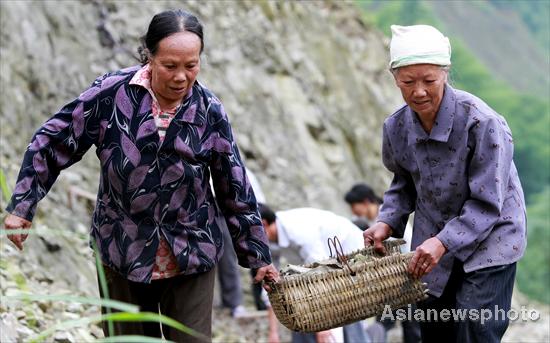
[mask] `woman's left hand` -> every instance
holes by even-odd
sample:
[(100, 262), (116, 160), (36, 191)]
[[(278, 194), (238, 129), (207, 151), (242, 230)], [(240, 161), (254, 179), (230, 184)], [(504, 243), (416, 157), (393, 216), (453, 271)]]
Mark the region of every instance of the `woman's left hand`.
[[(272, 264), (265, 266), (258, 269), (254, 278), (254, 282), (257, 283), (261, 282), (262, 280), (266, 281), (270, 281), (277, 282), (279, 279), (279, 274), (277, 270)], [(270, 292), (272, 290), (266, 282), (263, 286), (266, 291)]]
[(409, 264), (408, 268), (408, 272), (418, 279), (433, 270), (443, 255), (446, 253), (447, 249), (437, 237), (429, 238), (416, 248), (414, 255)]

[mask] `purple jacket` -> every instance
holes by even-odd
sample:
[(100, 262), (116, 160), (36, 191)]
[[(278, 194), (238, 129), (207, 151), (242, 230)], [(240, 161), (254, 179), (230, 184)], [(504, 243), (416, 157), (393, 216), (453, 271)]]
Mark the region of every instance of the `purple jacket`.
[[(227, 116), (221, 103), (210, 91), (197, 82), (172, 121), (161, 144), (151, 112), (151, 96), (145, 88), (128, 83), (140, 67), (132, 67), (100, 77), (74, 101), (66, 105), (37, 131), (26, 151), (16, 187), (7, 211), (32, 221), (38, 201), (45, 196), (62, 170), (77, 162), (92, 145), (96, 146), (96, 152), (101, 164), (100, 182), (96, 205), (92, 220), (91, 239), (97, 244), (103, 263), (119, 272), (130, 280), (140, 282), (150, 282), (160, 235), (164, 235), (178, 261), (180, 270), (186, 274), (205, 272), (213, 268), (224, 250), (220, 222), (225, 220), (229, 228), (239, 262), (243, 267), (258, 268), (272, 263), (267, 241), (258, 213), (256, 201), (237, 148)], [(217, 206), (209, 185), (211, 172), (217, 199)]]
[(395, 174), (390, 188), (384, 195), (384, 201), (377, 220), (392, 226), (395, 237), (402, 237), (409, 214), (415, 211), (411, 250), (415, 248), (431, 237), (437, 236), (448, 250), (434, 270), (423, 278), (433, 295), (440, 296), (448, 280), (455, 257), (463, 262), (465, 273), (483, 268), (513, 263), (521, 258), (526, 246), (526, 218), (523, 192), (513, 160), (513, 144), (511, 132), (505, 120), (478, 98), (468, 93), (453, 89), (447, 84), (434, 127), (429, 135), (424, 131), (415, 113), (406, 105), (385, 120), (383, 136), (383, 159), (385, 166)]

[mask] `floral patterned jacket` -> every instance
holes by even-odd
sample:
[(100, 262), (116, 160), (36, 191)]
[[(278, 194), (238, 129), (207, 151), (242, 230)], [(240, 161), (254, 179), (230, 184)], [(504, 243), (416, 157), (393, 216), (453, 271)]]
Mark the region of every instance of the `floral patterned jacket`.
[[(97, 244), (102, 262), (134, 282), (150, 282), (160, 235), (164, 236), (176, 257), (181, 271), (185, 274), (205, 272), (213, 268), (224, 250), (220, 222), (225, 220), (230, 231), (239, 262), (243, 267), (258, 268), (272, 263), (267, 241), (258, 213), (256, 201), (236, 145), (228, 119), (220, 100), (197, 81), (167, 129), (165, 140), (160, 145), (157, 128), (151, 114), (151, 96), (145, 88), (128, 83), (141, 67), (137, 66), (107, 74), (95, 80), (91, 87), (49, 119), (35, 134), (26, 151), (16, 187), (7, 211), (32, 221), (38, 201), (45, 196), (62, 170), (79, 161), (87, 150), (94, 144), (101, 166), (100, 184), (91, 227), (91, 239)], [(217, 198), (217, 204), (209, 185), (211, 173)]]

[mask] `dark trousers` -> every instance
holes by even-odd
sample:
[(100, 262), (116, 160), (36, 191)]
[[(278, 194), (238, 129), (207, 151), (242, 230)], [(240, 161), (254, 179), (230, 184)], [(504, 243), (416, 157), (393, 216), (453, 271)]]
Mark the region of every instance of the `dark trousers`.
[(262, 283), (254, 283), (253, 280), (256, 275), (257, 269), (250, 269), (251, 280), (251, 289), (255, 306), (258, 311), (268, 310), (267, 309), (267, 305), (266, 304), (262, 298), (262, 290), (263, 288)]
[(242, 304), (242, 290), (240, 276), (240, 271), (230, 234), (226, 226), (222, 230), (224, 242), (224, 252), (217, 265), (218, 274), (218, 278), (220, 285), (221, 305), (226, 308), (233, 309)]
[[(110, 299), (117, 300), (139, 306), (141, 312), (147, 312), (160, 313), (173, 319), (209, 338), (211, 337), (212, 308), (215, 274), (214, 270), (204, 273), (192, 275), (182, 275), (166, 279), (154, 280), (149, 284), (130, 281), (108, 267), (104, 267), (108, 290)], [(140, 335), (161, 338), (161, 325), (157, 322), (118, 322), (114, 322), (114, 335)], [(165, 325), (162, 325), (162, 333), (165, 338), (177, 342), (203, 342), (202, 340)], [(103, 322), (103, 330), (106, 337), (109, 335), (108, 322)], [(107, 309), (102, 307), (102, 313), (106, 315)], [(103, 293), (100, 286), (100, 294), (103, 299)]]
[[(467, 315), (464, 319), (454, 320), (452, 316), (448, 321), (441, 320), (435, 321), (424, 321), (420, 323), (423, 342), (462, 342), (466, 343), (473, 342), (500, 342), (508, 326), (509, 321), (505, 314), (510, 310), (512, 293), (516, 268), (516, 263), (500, 266), (486, 268), (467, 273), (463, 272), (463, 264), (456, 259), (448, 284), (440, 298), (431, 297), (417, 304), (419, 309), (423, 309), (426, 314), (428, 309), (433, 309), (440, 313), (442, 309), (472, 310), (466, 313), (476, 313), (480, 315), (477, 319), (474, 315)], [(486, 320), (481, 324), (481, 309), (490, 310), (491, 318)], [(495, 313), (495, 306), (499, 308)]]

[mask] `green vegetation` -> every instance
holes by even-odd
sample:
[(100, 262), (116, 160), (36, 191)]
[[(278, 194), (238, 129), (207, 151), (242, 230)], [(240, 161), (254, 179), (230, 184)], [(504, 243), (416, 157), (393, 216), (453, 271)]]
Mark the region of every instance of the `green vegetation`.
[[(95, 342), (138, 342), (142, 343), (165, 342), (173, 342), (168, 340), (142, 336), (114, 336), (113, 323), (118, 321), (133, 322), (151, 321), (172, 327), (180, 331), (207, 341), (208, 339), (198, 332), (180, 323), (173, 319), (158, 313), (144, 312), (139, 312), (139, 306), (109, 299), (105, 275), (102, 264), (98, 258), (99, 254), (94, 246), (99, 283), (105, 297), (100, 299), (96, 297), (83, 297), (70, 295), (32, 294), (28, 293), (28, 287), (24, 275), (19, 272), (11, 272), (17, 285), (18, 289), (22, 291), (20, 294), (3, 296), (2, 300), (7, 303), (19, 301), (23, 304), (30, 302), (54, 302), (77, 303), (100, 306), (107, 308), (107, 314), (99, 314), (95, 316), (71, 320), (63, 320), (37, 334), (29, 339), (30, 342), (44, 342), (57, 331), (65, 331), (77, 327), (81, 327), (94, 323), (107, 322), (110, 336)], [(78, 239), (87, 240), (87, 235), (78, 235), (72, 232), (39, 228), (41, 229), (20, 229), (8, 230), (0, 229), (0, 239), (6, 239), (8, 234), (26, 234), (33, 235), (38, 233), (43, 234), (68, 235)], [(31, 310), (27, 308), (22, 309), (28, 313), (28, 327), (37, 327), (37, 320)], [(0, 267), (16, 268), (2, 261)], [(118, 311), (110, 313), (112, 309)]]
[[(550, 262), (549, 251), (550, 221), (547, 210), (550, 202), (550, 103), (548, 98), (537, 97), (529, 94), (521, 94), (493, 75), (489, 71), (458, 37), (450, 36), (453, 49), (451, 79), (454, 87), (470, 92), (487, 102), (491, 107), (506, 118), (514, 136), (514, 160), (518, 170), (528, 203), (528, 250), (519, 264), (517, 275), (519, 288), (533, 298), (550, 304), (549, 279), (550, 275), (547, 267)], [(373, 23), (389, 37), (391, 24), (409, 25), (418, 24), (427, 24), (435, 26), (446, 32), (444, 23), (439, 21), (432, 10), (430, 2), (418, 0), (400, 1), (387, 1), (371, 0), (357, 2), (364, 11), (366, 21)], [(519, 17), (523, 19), (531, 32), (536, 35), (540, 46), (548, 52), (548, 9), (550, 5), (544, 1), (493, 1), (487, 2), (464, 3), (464, 6), (499, 6), (518, 13)]]
[(518, 286), (520, 290), (532, 298), (545, 303), (550, 304), (550, 293), (547, 286), (550, 285), (550, 270), (548, 267), (550, 264), (550, 214), (546, 205), (550, 202), (550, 187), (546, 187), (544, 191), (536, 195), (528, 209), (528, 248), (523, 259), (518, 263), (517, 278)]
[(541, 47), (547, 52), (549, 48), (550, 16), (549, 17), (550, 9), (550, 2), (545, 0), (518, 1), (489, 0), (491, 4), (498, 8), (508, 10), (517, 13), (538, 42)]
[[(10, 201), (11, 193), (9, 190), (4, 172), (0, 168), (0, 188), (1, 192), (0, 199), (4, 199), (5, 202)], [(3, 203), (5, 203), (4, 202), (0, 202)]]
[[(527, 200), (530, 201), (531, 196), (550, 184), (550, 145), (550, 102), (546, 99), (516, 92), (508, 85), (494, 77), (488, 70), (466, 47), (461, 41), (459, 37), (450, 37), (453, 49), (451, 78), (455, 87), (472, 93), (484, 100), (494, 109), (506, 118), (513, 132), (515, 141), (515, 162), (521, 178)], [(439, 22), (429, 7), (429, 2), (418, 0), (384, 2), (376, 0), (357, 2), (365, 11), (366, 20), (373, 23), (389, 36), (390, 25), (396, 23), (403, 25), (411, 25), (420, 23), (434, 25), (444, 30), (444, 24)], [(485, 6), (491, 6), (488, 2)]]

